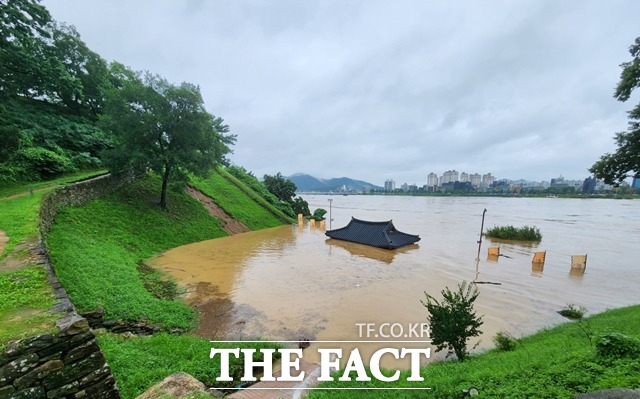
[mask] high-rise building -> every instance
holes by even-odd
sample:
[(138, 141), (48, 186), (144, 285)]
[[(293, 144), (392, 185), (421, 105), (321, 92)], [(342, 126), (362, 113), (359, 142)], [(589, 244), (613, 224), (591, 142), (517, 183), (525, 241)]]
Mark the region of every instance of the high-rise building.
[(496, 179), (495, 177), (490, 174), (492, 173), (488, 173), (483, 175), (482, 176), (482, 187), (487, 188), (492, 186)]
[(395, 185), (395, 181), (392, 179), (388, 179), (386, 180), (384, 185), (385, 191), (394, 191), (396, 186)]
[(441, 181), (441, 185), (444, 184), (458, 181), (458, 172), (454, 170), (447, 170), (443, 175)]
[(479, 188), (481, 185), (481, 175), (477, 173), (476, 173), (469, 175), (469, 180), (471, 184), (471, 186), (475, 188)]
[(469, 181), (469, 174), (465, 172), (462, 172), (460, 175), (460, 179), (458, 180), (462, 183), (470, 182)]
[(438, 175), (432, 172), (427, 175), (427, 182), (426, 186), (429, 187), (434, 187), (438, 185)]

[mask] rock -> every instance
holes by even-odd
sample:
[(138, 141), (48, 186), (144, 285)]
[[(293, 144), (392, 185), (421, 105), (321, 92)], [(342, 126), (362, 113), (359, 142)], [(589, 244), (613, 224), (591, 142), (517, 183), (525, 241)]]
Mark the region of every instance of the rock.
[(620, 388), (616, 389), (609, 389), (597, 391), (592, 392), (579, 395), (574, 397), (574, 399), (640, 399), (640, 389), (625, 389)]
[(63, 368), (64, 364), (61, 360), (52, 360), (42, 364), (26, 374), (16, 379), (13, 384), (16, 388), (23, 389), (32, 385), (37, 385), (36, 382), (52, 373), (57, 371)]
[(175, 373), (167, 377), (162, 381), (155, 385), (135, 399), (160, 399), (168, 397), (179, 399), (198, 393), (209, 393), (209, 391), (204, 384), (188, 374), (180, 372), (179, 373)]
[(58, 320), (56, 324), (60, 331), (60, 335), (74, 335), (85, 332), (89, 330), (89, 325), (87, 320), (81, 316), (77, 314), (72, 313)]

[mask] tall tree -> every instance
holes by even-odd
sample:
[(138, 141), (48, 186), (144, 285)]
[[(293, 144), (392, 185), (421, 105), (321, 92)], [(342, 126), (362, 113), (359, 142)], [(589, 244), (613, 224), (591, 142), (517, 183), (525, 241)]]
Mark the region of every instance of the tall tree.
[(292, 203), (295, 192), (297, 188), (294, 182), (288, 179), (285, 179), (279, 171), (275, 176), (264, 175), (263, 180), (265, 186), (269, 192), (276, 196), (279, 200), (287, 202)]
[(53, 44), (52, 56), (58, 59), (65, 68), (59, 73), (63, 78), (58, 80), (52, 88), (52, 96), (76, 113), (87, 113), (96, 117), (103, 103), (104, 91), (108, 76), (108, 67), (106, 62), (97, 54), (89, 49), (81, 39), (80, 35), (73, 26), (69, 26), (65, 24), (54, 24), (52, 31)]
[[(640, 102), (629, 113), (629, 120), (627, 132), (619, 132), (615, 134), (615, 140), (618, 147), (614, 153), (605, 153), (589, 170), (597, 177), (603, 179), (605, 183), (618, 185), (629, 176), (640, 177)], [(640, 87), (640, 36), (629, 49), (633, 60), (621, 64), (622, 70), (621, 77), (613, 96), (620, 101), (627, 101), (635, 89)]]
[(2, 94), (29, 96), (37, 96), (42, 94), (41, 89), (47, 85), (52, 69), (60, 68), (61, 64), (56, 62), (48, 56), (49, 44), (51, 37), (52, 18), (46, 8), (40, 4), (38, 0), (0, 0), (0, 87)]
[(121, 65), (116, 65), (118, 79), (115, 86), (108, 90), (102, 120), (104, 126), (115, 134), (117, 141), (115, 148), (106, 153), (106, 163), (113, 172), (133, 171), (142, 172), (150, 169), (158, 173), (162, 178), (162, 187), (160, 197), (160, 206), (166, 208), (167, 204), (166, 200), (167, 188), (170, 181), (186, 177), (189, 172), (199, 175), (206, 175), (209, 170), (217, 164), (227, 164), (226, 154), (232, 153), (230, 147), (235, 142), (236, 136), (228, 133), (228, 127), (221, 118), (215, 117), (205, 110), (199, 87), (189, 83), (174, 85), (156, 75), (146, 74), (142, 76), (123, 69)]

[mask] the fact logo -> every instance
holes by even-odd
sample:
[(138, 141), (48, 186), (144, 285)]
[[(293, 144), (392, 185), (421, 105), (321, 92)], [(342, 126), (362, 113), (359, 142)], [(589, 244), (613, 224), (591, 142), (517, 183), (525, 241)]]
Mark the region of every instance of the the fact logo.
[[(320, 360), (320, 375), (316, 380), (321, 381), (334, 381), (331, 375), (332, 371), (340, 368), (340, 361), (345, 355), (346, 365), (337, 381), (352, 381), (351, 374), (355, 372), (355, 381), (370, 381), (376, 379), (385, 382), (398, 381), (401, 373), (398, 369), (390, 375), (385, 375), (380, 368), (380, 362), (383, 356), (390, 356), (396, 359), (410, 359), (410, 374), (405, 381), (425, 381), (420, 374), (421, 355), (430, 358), (430, 348), (383, 348), (374, 352), (366, 364), (357, 348), (350, 351), (347, 358), (342, 348), (317, 348)], [(260, 381), (303, 381), (305, 377), (305, 372), (300, 370), (300, 361), (303, 356), (302, 349), (259, 349), (263, 356), (263, 361), (257, 361), (252, 358), (257, 349), (225, 348), (214, 348), (210, 352), (210, 359), (219, 358), (221, 374), (216, 380), (221, 382), (234, 380), (230, 375), (230, 357), (243, 358), (244, 368), (243, 382), (254, 382), (258, 380), (253, 374), (254, 367), (261, 367), (263, 371)], [(274, 352), (279, 352), (281, 359), (281, 372), (279, 377), (273, 377), (273, 366)], [(368, 367), (370, 375), (367, 371)]]

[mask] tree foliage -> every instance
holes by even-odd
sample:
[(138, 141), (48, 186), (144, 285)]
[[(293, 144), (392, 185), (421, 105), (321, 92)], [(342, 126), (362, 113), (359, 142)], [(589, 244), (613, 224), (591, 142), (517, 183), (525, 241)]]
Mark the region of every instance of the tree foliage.
[[(605, 183), (618, 185), (629, 176), (640, 177), (640, 102), (629, 113), (629, 124), (626, 132), (619, 132), (615, 134), (615, 141), (618, 148), (614, 153), (605, 153), (589, 170), (597, 177), (603, 179)], [(627, 101), (634, 90), (640, 87), (640, 36), (629, 49), (632, 60), (621, 64), (622, 70), (620, 79), (613, 96), (620, 101)]]
[(205, 175), (215, 165), (228, 163), (226, 155), (231, 152), (230, 146), (235, 142), (236, 136), (228, 134), (229, 128), (221, 118), (213, 116), (205, 110), (199, 87), (189, 83), (175, 85), (158, 76), (150, 74), (133, 74), (121, 69), (121, 77), (115, 86), (109, 89), (102, 118), (103, 126), (114, 133), (116, 140), (116, 146), (106, 154), (106, 163), (115, 172), (143, 172), (150, 169), (162, 176), (162, 187), (160, 197), (160, 205), (166, 209), (166, 193), (170, 181), (185, 179), (187, 174)]
[(437, 352), (447, 348), (449, 355), (454, 353), (459, 360), (463, 361), (468, 357), (467, 340), (481, 334), (479, 327), (483, 324), (482, 317), (476, 316), (473, 306), (475, 301), (479, 295), (479, 291), (475, 285), (462, 282), (455, 292), (446, 287), (441, 293), (443, 298), (441, 303), (436, 298), (425, 292), (426, 301), (421, 301), (428, 311), (432, 342), (436, 347)]
[(288, 179), (285, 179), (279, 171), (275, 176), (265, 174), (263, 178), (264, 184), (268, 191), (275, 195), (280, 201), (291, 202), (293, 198), (296, 195), (295, 192), (297, 188), (294, 182)]
[(37, 0), (0, 0), (0, 98), (2, 102), (0, 109), (0, 139), (8, 145), (1, 152), (0, 163), (1, 181), (24, 180), (34, 180), (53, 177), (58, 174), (100, 165), (100, 152), (111, 145), (111, 138), (95, 125), (96, 116), (100, 111), (104, 97), (104, 90), (109, 80), (109, 70), (105, 61), (85, 45), (75, 28), (55, 22), (45, 7)]
[(310, 215), (310, 212), (308, 202), (301, 197), (297, 196), (299, 197), (294, 198), (291, 205), (292, 205), (293, 211), (295, 215), (303, 214), (301, 215), (306, 216)]

